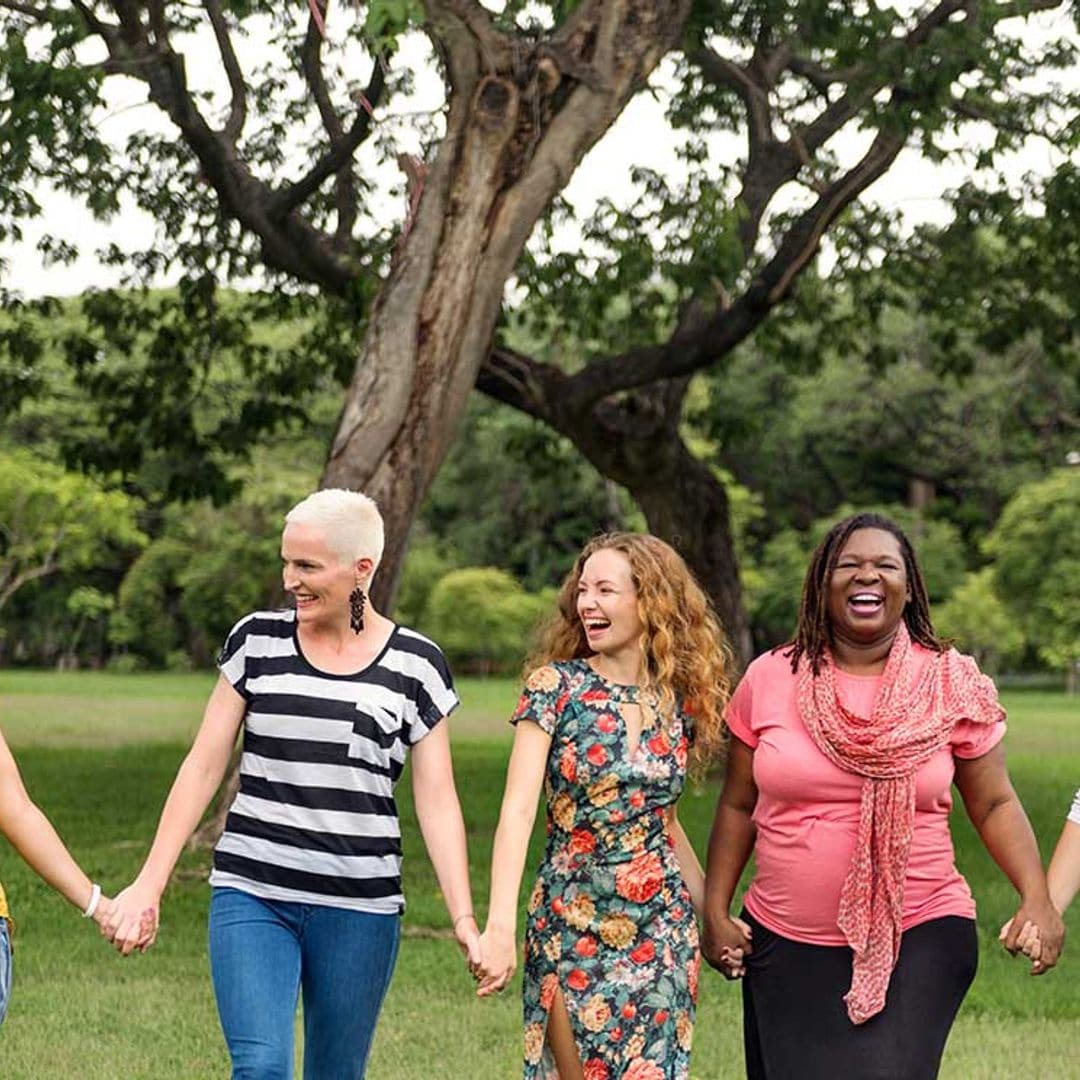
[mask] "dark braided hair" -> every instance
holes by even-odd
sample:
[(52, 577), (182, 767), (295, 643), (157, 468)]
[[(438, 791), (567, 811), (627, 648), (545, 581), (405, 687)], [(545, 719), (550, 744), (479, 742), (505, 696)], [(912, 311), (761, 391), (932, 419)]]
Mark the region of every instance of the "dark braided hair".
[(831, 632), (828, 609), (830, 580), (842, 551), (850, 536), (857, 530), (871, 528), (886, 531), (896, 538), (901, 549), (907, 580), (911, 595), (903, 610), (903, 616), (912, 640), (936, 652), (944, 652), (949, 645), (937, 637), (932, 626), (925, 583), (912, 545), (902, 529), (890, 519), (876, 513), (866, 512), (846, 518), (832, 527), (816, 549), (804, 580), (799, 614), (793, 639), (779, 647), (791, 661), (793, 672), (797, 671), (800, 659), (804, 656), (808, 659), (815, 675), (819, 672), (825, 649), (830, 644)]

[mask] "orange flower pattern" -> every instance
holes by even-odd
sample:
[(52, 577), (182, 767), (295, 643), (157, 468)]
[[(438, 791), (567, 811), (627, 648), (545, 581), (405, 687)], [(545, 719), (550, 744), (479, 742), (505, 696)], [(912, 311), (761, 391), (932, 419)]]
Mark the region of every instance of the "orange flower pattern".
[(512, 720), (532, 720), (553, 736), (545, 779), (548, 843), (529, 902), (524, 979), (525, 1080), (541, 1080), (554, 1074), (547, 1052), (537, 1055), (536, 1032), (544, 1029), (557, 987), (564, 997), (587, 1080), (685, 1080), (688, 1076), (700, 961), (695, 915), (666, 828), (666, 810), (683, 791), (691, 719), (681, 709), (663, 730), (645, 730), (632, 756), (619, 705), (636, 703), (636, 688), (607, 683), (581, 659), (550, 664), (531, 674)]

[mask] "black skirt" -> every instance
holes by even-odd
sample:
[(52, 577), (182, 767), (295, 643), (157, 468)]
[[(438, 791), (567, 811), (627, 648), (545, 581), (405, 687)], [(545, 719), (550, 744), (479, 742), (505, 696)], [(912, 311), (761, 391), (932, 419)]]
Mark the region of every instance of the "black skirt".
[(850, 1022), (843, 999), (851, 982), (852, 953), (849, 948), (803, 944), (773, 933), (744, 910), (742, 917), (753, 926), (753, 952), (747, 959), (747, 971), (743, 981), (744, 1035), (748, 1080), (932, 1080), (937, 1077), (946, 1040), (961, 1003), (975, 975), (978, 949), (975, 922), (951, 915), (915, 926), (903, 934), (898, 962), (892, 974), (883, 1011), (860, 1026)]

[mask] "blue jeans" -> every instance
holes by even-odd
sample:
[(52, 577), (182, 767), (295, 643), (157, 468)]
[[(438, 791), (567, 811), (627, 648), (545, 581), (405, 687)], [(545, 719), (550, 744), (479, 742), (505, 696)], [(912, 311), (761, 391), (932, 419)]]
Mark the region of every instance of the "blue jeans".
[(395, 915), (378, 915), (321, 905), (265, 900), (231, 887), (213, 889), (209, 920), (209, 947), (212, 979), (221, 1023), (231, 1059), (233, 1080), (291, 1080), (294, 1051), (293, 1028), (298, 997), (302, 992), (304, 1011), (304, 1080), (362, 1080), (378, 1016), (394, 968), (400, 936), (400, 918)]
[(12, 982), (12, 962), (11, 945), (8, 922), (5, 918), (0, 917), (0, 1024), (2, 1024), (5, 1017), (10, 999)]

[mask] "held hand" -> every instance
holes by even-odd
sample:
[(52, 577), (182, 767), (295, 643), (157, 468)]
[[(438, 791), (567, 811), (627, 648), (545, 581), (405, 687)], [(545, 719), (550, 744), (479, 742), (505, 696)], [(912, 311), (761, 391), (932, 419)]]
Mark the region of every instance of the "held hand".
[(98, 926), (104, 936), (106, 933), (106, 928), (114, 910), (115, 902), (116, 901), (102, 894), (92, 917), (93, 922)]
[(499, 992), (507, 985), (517, 966), (517, 951), (514, 935), (510, 932), (486, 928), (480, 940), (481, 954), (477, 995), (483, 997)]
[(741, 978), (745, 973), (745, 957), (752, 952), (752, 928), (742, 919), (725, 914), (718, 919), (705, 918), (702, 935), (702, 954), (708, 963), (729, 979)]
[[(1016, 940), (1017, 949), (1030, 959), (1037, 962), (1041, 959), (1041, 943), (1037, 926), (1029, 921), (1024, 923)], [(1013, 919), (1009, 919), (1002, 927), (999, 933), (999, 940), (1004, 944), (1008, 937), (1013, 925)]]
[(454, 926), (454, 935), (458, 945), (465, 956), (470, 972), (475, 972), (479, 969), (481, 961), (480, 938), (479, 931), (474, 916), (470, 915), (459, 917)]
[(136, 882), (123, 891), (115, 898), (109, 918), (102, 926), (102, 932), (123, 956), (127, 956), (136, 949), (143, 953), (154, 944), (158, 932), (160, 904), (160, 895), (153, 890)]
[(1033, 901), (1024, 900), (1016, 914), (1002, 929), (1000, 937), (1006, 949), (1014, 956), (1021, 952), (1033, 959), (1031, 973), (1036, 975), (1043, 974), (1055, 965), (1063, 945), (1065, 930), (1061, 917), (1047, 896)]

